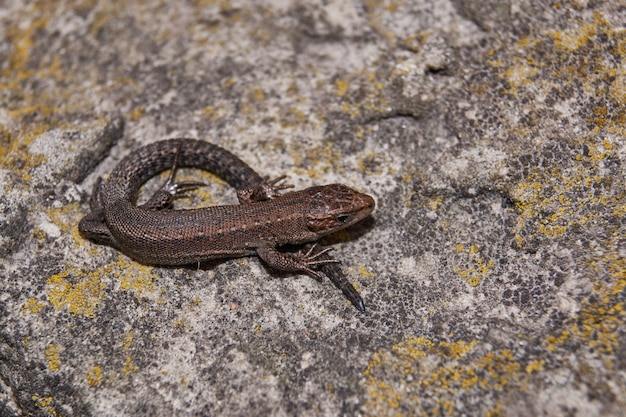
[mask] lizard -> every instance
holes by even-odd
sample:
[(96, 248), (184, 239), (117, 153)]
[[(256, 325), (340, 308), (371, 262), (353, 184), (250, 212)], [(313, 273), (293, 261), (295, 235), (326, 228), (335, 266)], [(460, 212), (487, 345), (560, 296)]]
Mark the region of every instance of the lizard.
[[(194, 139), (180, 138), (158, 141), (140, 148), (123, 158), (105, 181), (97, 179), (90, 201), (91, 212), (81, 219), (77, 228), (84, 237), (99, 244), (111, 246), (139, 262), (159, 266), (182, 266), (196, 264), (213, 259), (258, 255), (271, 268), (287, 272), (308, 274), (321, 281), (323, 271), (358, 310), (366, 311), (362, 298), (337, 265), (338, 261), (327, 255), (330, 248), (319, 250), (314, 242), (323, 236), (348, 227), (368, 217), (376, 207), (373, 197), (341, 184), (314, 186), (298, 191), (280, 192), (294, 186), (280, 183), (285, 175), (272, 180), (261, 176), (248, 165), (230, 152), (212, 143)], [(240, 205), (227, 205), (193, 209), (172, 209), (174, 200), (205, 184), (198, 182), (176, 182), (174, 178), (177, 167), (190, 167), (211, 171), (236, 189)], [(170, 174), (164, 185), (144, 205), (137, 205), (139, 190), (148, 179), (170, 168)], [(281, 246), (307, 244), (304, 249), (294, 254), (278, 251)]]

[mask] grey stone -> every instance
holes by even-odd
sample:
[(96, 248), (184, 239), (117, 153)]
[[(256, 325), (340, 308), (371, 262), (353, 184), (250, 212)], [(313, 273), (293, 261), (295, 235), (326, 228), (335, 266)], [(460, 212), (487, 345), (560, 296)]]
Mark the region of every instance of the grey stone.
[[(343, 2), (293, 1), (87, 3), (8, 2), (0, 13), (0, 128), (0, 416), (414, 415), (617, 416), (625, 413), (626, 359), (623, 304), (626, 273), (626, 183), (624, 33), (626, 10), (620, 2), (473, 2), (469, 1)], [(145, 143), (180, 135), (207, 140), (231, 150), (264, 175), (288, 174), (297, 188), (338, 181), (375, 195), (378, 205), (371, 220), (325, 241), (363, 295), (367, 311), (360, 315), (329, 282), (320, 283), (309, 277), (277, 275), (255, 258), (218, 261), (204, 268), (160, 268), (138, 264), (115, 250), (87, 242), (76, 232), (96, 179), (107, 175), (120, 159)], [(235, 202), (234, 191), (203, 172), (181, 171), (181, 175), (211, 184), (176, 204), (176, 208)]]

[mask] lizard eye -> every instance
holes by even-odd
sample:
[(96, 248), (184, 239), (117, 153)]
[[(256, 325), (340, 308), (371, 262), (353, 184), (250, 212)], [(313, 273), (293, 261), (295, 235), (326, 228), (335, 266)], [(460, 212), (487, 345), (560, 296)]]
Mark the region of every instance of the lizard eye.
[(345, 223), (347, 222), (353, 217), (352, 214), (347, 213), (343, 213), (336, 216), (335, 219), (338, 223)]

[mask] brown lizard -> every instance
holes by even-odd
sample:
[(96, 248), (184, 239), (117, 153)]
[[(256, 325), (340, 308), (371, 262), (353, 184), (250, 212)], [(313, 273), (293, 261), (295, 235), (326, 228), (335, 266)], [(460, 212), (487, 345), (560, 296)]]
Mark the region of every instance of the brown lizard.
[[(280, 191), (293, 186), (279, 183), (284, 176), (271, 181), (260, 176), (243, 161), (217, 145), (193, 139), (172, 139), (153, 143), (137, 150), (126, 157), (118, 164), (106, 181), (96, 183), (91, 200), (91, 212), (80, 221), (79, 228), (82, 235), (98, 243), (110, 245), (142, 263), (167, 266), (196, 264), (211, 259), (257, 255), (269, 266), (282, 271), (307, 273), (321, 280), (322, 276), (316, 268), (321, 269), (359, 310), (364, 311), (364, 305), (360, 296), (325, 250), (317, 250), (315, 243), (294, 255), (276, 250), (282, 245), (311, 243), (326, 235), (347, 227), (367, 217), (376, 206), (373, 198), (341, 184), (317, 186), (280, 195)], [(235, 187), (241, 204), (182, 210), (171, 210), (173, 199), (204, 184), (195, 182), (174, 183), (174, 175), (177, 167), (193, 167), (211, 171)], [(167, 169), (171, 169), (170, 178), (144, 205), (136, 206), (139, 189), (148, 179)]]

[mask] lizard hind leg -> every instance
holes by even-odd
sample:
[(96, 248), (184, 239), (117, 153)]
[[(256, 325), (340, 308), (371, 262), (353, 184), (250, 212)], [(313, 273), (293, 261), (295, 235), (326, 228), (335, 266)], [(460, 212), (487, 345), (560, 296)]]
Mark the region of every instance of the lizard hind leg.
[(178, 147), (174, 161), (167, 180), (151, 197), (142, 207), (152, 210), (158, 210), (171, 208), (174, 200), (178, 198), (183, 197), (185, 193), (206, 185), (205, 183), (199, 182), (177, 182), (174, 180), (178, 167), (181, 143)]
[(80, 234), (91, 240), (99, 243), (108, 245), (117, 249), (118, 245), (114, 238), (110, 232), (106, 223), (102, 206), (102, 197), (101, 193), (102, 187), (102, 179), (100, 176), (94, 185), (93, 191), (90, 200), (90, 204), (91, 212), (83, 217), (80, 221), (78, 227)]
[(238, 199), (241, 204), (249, 204), (261, 201), (269, 200), (281, 196), (280, 191), (291, 188), (295, 188), (293, 184), (284, 183), (280, 184), (287, 176), (286, 175), (282, 175), (276, 178), (271, 179), (267, 176), (264, 177), (262, 182), (255, 186), (250, 188), (238, 189), (237, 194)]

